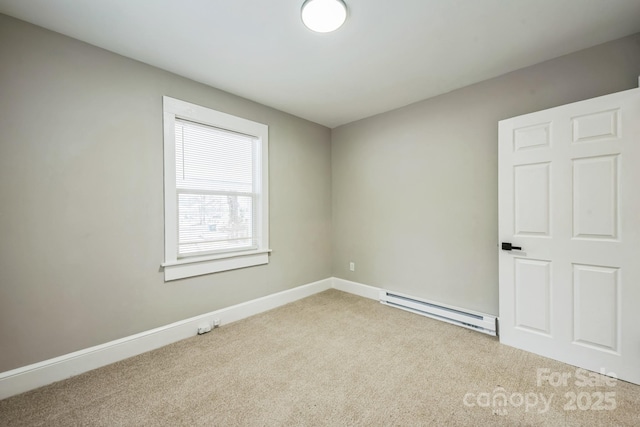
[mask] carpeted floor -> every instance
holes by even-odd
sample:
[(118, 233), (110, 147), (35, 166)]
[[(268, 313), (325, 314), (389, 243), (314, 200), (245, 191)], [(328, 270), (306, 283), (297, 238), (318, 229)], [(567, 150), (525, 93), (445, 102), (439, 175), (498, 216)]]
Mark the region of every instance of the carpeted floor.
[[(0, 426), (161, 426), (400, 425), (445, 425), (478, 426), (497, 425), (640, 426), (640, 387), (621, 381), (591, 386), (594, 379), (573, 367), (499, 344), (496, 338), (389, 307), (333, 289), (277, 309), (168, 346), (22, 395), (0, 401)], [(570, 375), (565, 386), (557, 379)]]

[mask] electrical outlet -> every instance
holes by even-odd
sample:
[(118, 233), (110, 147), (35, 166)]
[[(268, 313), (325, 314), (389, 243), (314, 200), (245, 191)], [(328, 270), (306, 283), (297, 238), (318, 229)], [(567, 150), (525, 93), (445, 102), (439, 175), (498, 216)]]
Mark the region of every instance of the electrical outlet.
[(211, 324), (205, 322), (198, 325), (198, 329), (197, 331), (198, 335), (201, 335), (209, 332), (213, 329), (212, 328)]
[(355, 264), (354, 262), (350, 262), (349, 267), (350, 271), (353, 271), (351, 272), (355, 271)]

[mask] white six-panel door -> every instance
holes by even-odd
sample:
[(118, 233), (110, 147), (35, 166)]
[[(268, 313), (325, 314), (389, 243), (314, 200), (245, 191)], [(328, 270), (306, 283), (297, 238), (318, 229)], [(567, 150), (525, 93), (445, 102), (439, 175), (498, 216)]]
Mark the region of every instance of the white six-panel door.
[(510, 243), (521, 250), (499, 250), (500, 342), (596, 372), (614, 373), (621, 379), (640, 385), (640, 89), (635, 89), (505, 120), (499, 123), (499, 242)]

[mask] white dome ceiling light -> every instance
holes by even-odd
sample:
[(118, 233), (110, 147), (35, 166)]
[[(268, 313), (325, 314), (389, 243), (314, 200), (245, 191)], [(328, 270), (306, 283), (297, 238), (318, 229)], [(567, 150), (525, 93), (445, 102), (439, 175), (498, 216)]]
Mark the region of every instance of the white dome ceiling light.
[(301, 16), (304, 24), (311, 30), (316, 32), (325, 33), (334, 31), (341, 27), (346, 20), (347, 12), (346, 4), (341, 0), (306, 0), (302, 6)]

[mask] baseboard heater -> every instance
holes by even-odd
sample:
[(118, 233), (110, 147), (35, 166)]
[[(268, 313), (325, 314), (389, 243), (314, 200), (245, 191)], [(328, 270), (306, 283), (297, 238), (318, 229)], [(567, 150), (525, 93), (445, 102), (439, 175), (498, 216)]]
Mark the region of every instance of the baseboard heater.
[(397, 293), (383, 290), (380, 293), (380, 303), (394, 307), (442, 321), (477, 331), (493, 336), (497, 336), (497, 317), (454, 307), (440, 304)]

